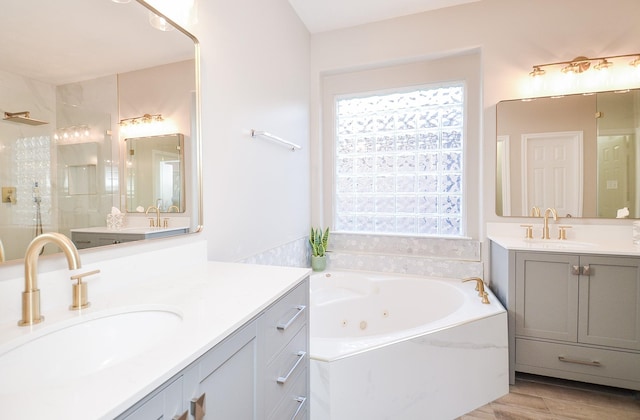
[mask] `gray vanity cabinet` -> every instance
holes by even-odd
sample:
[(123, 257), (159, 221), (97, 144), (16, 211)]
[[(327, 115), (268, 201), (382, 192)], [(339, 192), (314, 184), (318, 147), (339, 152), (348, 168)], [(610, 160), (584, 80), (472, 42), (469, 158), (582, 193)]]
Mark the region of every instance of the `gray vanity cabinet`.
[(506, 250), (493, 242), (491, 248), (491, 285), (509, 312), (510, 364), (510, 378), (513, 383), (515, 371), (531, 373), (640, 390), (640, 258), (632, 257), (565, 253)]
[(172, 419), (187, 420), (216, 419), (250, 420), (265, 419), (308, 419), (309, 372), (308, 351), (309, 346), (308, 327), (309, 282), (307, 278), (259, 315), (233, 333), (148, 396), (117, 418), (124, 420)]
[(197, 385), (195, 390), (186, 390), (186, 395), (191, 395), (190, 412), (196, 420), (209, 418), (230, 419), (255, 419), (258, 406), (256, 385), (258, 369), (258, 356), (257, 321), (254, 321), (228, 339), (200, 358), (197, 368)]

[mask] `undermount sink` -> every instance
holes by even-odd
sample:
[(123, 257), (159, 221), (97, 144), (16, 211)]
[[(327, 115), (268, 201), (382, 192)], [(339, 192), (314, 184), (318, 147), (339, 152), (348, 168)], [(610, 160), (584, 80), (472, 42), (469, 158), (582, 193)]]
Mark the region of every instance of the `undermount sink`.
[(44, 329), (15, 340), (0, 348), (0, 394), (14, 393), (30, 389), (54, 386), (89, 375), (114, 366), (132, 357), (149, 350), (163, 338), (175, 331), (182, 321), (181, 314), (167, 308), (147, 307), (95, 314), (91, 318), (84, 317), (52, 329)]
[(592, 248), (596, 246), (596, 244), (588, 242), (569, 240), (547, 239), (523, 239), (523, 242), (528, 245), (535, 248), (576, 249), (583, 249)]

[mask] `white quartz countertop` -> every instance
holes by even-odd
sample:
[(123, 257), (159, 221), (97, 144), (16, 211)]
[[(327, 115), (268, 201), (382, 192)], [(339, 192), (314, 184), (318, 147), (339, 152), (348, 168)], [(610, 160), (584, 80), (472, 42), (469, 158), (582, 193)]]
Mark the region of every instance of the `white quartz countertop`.
[[(0, 354), (12, 348), (14, 343), (32, 335), (38, 335), (83, 317), (93, 317), (127, 308), (160, 307), (169, 308), (182, 316), (182, 322), (175, 332), (159, 340), (150, 350), (125, 360), (113, 366), (77, 379), (60, 378), (60, 382), (53, 386), (34, 383), (29, 390), (0, 395), (0, 417), (20, 419), (110, 419), (120, 414), (184, 368), (283, 295), (310, 273), (310, 269), (208, 262), (195, 267), (175, 273), (130, 281), (119, 279), (118, 286), (107, 293), (88, 295), (92, 305), (81, 313), (69, 311), (63, 304), (58, 310), (47, 310), (45, 321), (32, 327), (18, 327), (15, 319), (0, 325)], [(0, 373), (0, 389), (5, 387), (12, 378)], [(57, 354), (41, 354), (55, 365)], [(94, 282), (110, 282), (107, 274)]]
[(541, 239), (542, 224), (533, 224), (533, 239), (525, 239), (525, 228), (517, 224), (509, 224), (488, 224), (487, 238), (508, 250), (555, 252), (606, 255), (640, 256), (640, 246), (634, 244), (632, 239), (631, 226), (609, 226), (605, 225), (595, 226), (583, 226), (575, 225), (567, 230), (567, 240), (557, 239), (557, 225), (551, 225), (551, 239)]
[(184, 227), (156, 228), (148, 227), (129, 227), (118, 229), (109, 229), (106, 227), (90, 227), (86, 228), (77, 228), (71, 229), (71, 232), (80, 233), (95, 233), (118, 234), (146, 234), (158, 232), (183, 231), (188, 228)]

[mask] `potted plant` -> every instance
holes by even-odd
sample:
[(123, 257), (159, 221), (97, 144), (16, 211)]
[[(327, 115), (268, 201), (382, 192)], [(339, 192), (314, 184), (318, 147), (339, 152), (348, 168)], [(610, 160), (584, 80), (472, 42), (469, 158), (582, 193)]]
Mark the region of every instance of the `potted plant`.
[(325, 253), (327, 249), (329, 236), (329, 228), (327, 227), (324, 231), (320, 228), (314, 229), (312, 226), (310, 233), (309, 242), (311, 246), (311, 264), (313, 271), (323, 271), (326, 267), (326, 258)]

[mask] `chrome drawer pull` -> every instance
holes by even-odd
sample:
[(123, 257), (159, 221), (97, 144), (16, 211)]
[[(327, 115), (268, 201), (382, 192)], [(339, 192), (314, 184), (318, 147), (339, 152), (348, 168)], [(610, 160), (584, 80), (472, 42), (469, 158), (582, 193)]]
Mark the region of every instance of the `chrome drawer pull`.
[(595, 360), (593, 361), (582, 360), (565, 358), (564, 356), (558, 356), (558, 360), (562, 362), (569, 363), (578, 364), (597, 367), (601, 367), (602, 365), (600, 362)]
[(305, 305), (299, 305), (295, 307), (297, 311), (293, 317), (286, 322), (284, 323), (278, 323), (277, 325), (277, 329), (283, 331), (293, 324), (299, 315), (302, 314), (306, 307)]
[(300, 363), (305, 359), (306, 353), (305, 351), (300, 351), (295, 355), (299, 358), (298, 359), (293, 366), (285, 376), (281, 376), (277, 378), (277, 383), (280, 384), (285, 384), (286, 382), (296, 369)]
[(292, 417), (291, 420), (295, 420), (301, 411), (305, 404), (307, 400), (307, 398), (305, 397), (299, 397), (295, 398), (295, 401), (299, 403), (299, 405), (296, 411)]

